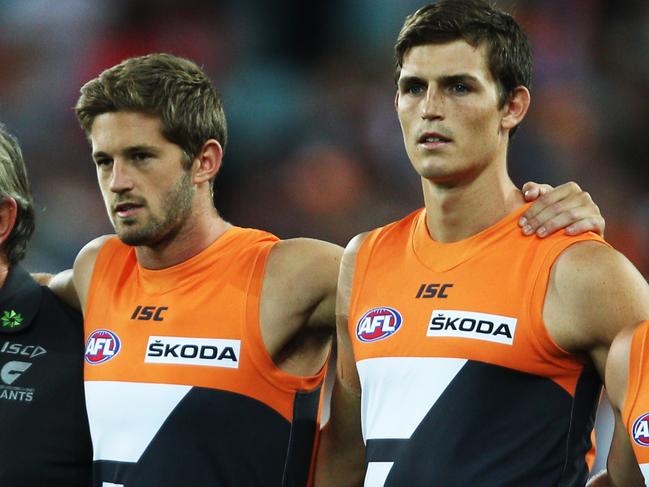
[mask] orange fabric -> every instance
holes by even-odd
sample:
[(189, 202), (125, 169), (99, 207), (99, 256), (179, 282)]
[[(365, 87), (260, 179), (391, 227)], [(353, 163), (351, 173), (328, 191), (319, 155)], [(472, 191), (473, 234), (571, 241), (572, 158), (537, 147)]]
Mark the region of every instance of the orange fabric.
[[(291, 422), (296, 391), (312, 391), (322, 383), (325, 371), (311, 377), (295, 377), (278, 369), (266, 351), (259, 331), (259, 308), (261, 288), (267, 256), (278, 238), (262, 231), (233, 227), (209, 247), (194, 257), (173, 267), (159, 270), (147, 270), (138, 265), (133, 248), (123, 244), (116, 238), (107, 241), (99, 253), (90, 286), (85, 323), (86, 342), (95, 330), (108, 329), (120, 338), (122, 348), (112, 359), (99, 364), (85, 364), (85, 381), (115, 381), (177, 384), (219, 389), (245, 395), (265, 403)], [(150, 336), (240, 340), (240, 356), (237, 368), (145, 362)], [(160, 321), (134, 318), (136, 306), (164, 307)]]
[[(573, 395), (583, 364), (579, 359), (558, 347), (549, 336), (542, 319), (542, 310), (552, 264), (561, 252), (571, 245), (585, 240), (603, 242), (595, 233), (572, 237), (559, 233), (544, 239), (523, 236), (516, 222), (529, 205), (526, 205), (480, 233), (465, 240), (452, 243), (438, 243), (429, 236), (425, 220), (425, 210), (419, 210), (404, 219), (370, 233), (358, 253), (355, 270), (349, 324), (356, 361), (379, 357), (453, 357), (485, 362), (549, 378)], [(428, 337), (427, 331), (436, 310), (450, 311), (464, 310), (517, 319), (512, 345), (482, 340), (444, 336)], [(397, 332), (387, 338), (365, 344), (357, 338), (357, 328), (364, 313), (377, 306), (390, 307), (408, 315)], [(446, 297), (418, 298), (421, 284), (451, 284), (445, 290)], [(394, 268), (399, 270), (395, 277)]]
[(649, 363), (646, 357), (646, 352), (649, 348), (649, 320), (641, 324), (634, 330), (629, 357), (629, 364), (626, 396), (623, 404), (622, 419), (630, 435), (633, 449), (639, 464), (649, 464)]
[(592, 472), (597, 456), (597, 448), (595, 431), (593, 430), (591, 434), (591, 448), (586, 455), (586, 464), (588, 465), (588, 469)]

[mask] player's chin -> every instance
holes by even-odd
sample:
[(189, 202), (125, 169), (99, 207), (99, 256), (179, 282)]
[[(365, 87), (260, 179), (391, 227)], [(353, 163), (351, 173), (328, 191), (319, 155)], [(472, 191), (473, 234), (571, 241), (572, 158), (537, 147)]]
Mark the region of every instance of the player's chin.
[(115, 231), (119, 239), (125, 244), (133, 246), (144, 245), (149, 239), (148, 235), (145, 234), (132, 226), (120, 225), (115, 227)]
[(425, 161), (421, 163), (414, 165), (416, 171), (422, 178), (430, 180), (434, 182), (443, 181), (452, 176), (453, 172), (451, 171), (443, 165), (435, 162), (436, 161)]

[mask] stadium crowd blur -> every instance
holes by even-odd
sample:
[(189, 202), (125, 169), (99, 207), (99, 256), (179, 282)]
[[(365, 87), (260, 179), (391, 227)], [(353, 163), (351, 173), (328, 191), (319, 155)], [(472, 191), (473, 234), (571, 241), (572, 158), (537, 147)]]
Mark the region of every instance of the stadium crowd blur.
[[(216, 186), (217, 206), (225, 218), (239, 225), (261, 227), (284, 237), (305, 235), (344, 244), (355, 234), (400, 217), (421, 205), (419, 183), (406, 157), (394, 109), (392, 44), (405, 16), (424, 2), (408, 0), (329, 0), (325, 2), (237, 0), (1, 0), (0, 11), (0, 117), (22, 142), (38, 208), (37, 230), (26, 265), (30, 270), (51, 271), (69, 267), (82, 244), (111, 229), (98, 191), (89, 149), (72, 111), (80, 85), (106, 68), (129, 56), (161, 50), (189, 57), (203, 65), (223, 94), (230, 137), (223, 169)], [(583, 0), (511, 0), (496, 2), (514, 15), (529, 34), (536, 59), (531, 111), (514, 140), (509, 163), (518, 184), (530, 179), (556, 184), (572, 179), (592, 193), (607, 220), (607, 238), (649, 276), (649, 23), (649, 1)]]

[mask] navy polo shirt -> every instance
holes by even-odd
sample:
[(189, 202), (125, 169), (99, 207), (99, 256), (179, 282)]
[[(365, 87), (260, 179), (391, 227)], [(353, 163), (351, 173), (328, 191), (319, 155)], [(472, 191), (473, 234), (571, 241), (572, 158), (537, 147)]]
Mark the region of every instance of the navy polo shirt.
[(83, 389), (83, 322), (80, 313), (61, 302), (48, 288), (38, 285), (22, 267), (13, 266), (4, 285), (0, 290), (0, 487), (34, 487), (38, 486), (59, 487), (87, 487), (91, 485), (92, 452)]

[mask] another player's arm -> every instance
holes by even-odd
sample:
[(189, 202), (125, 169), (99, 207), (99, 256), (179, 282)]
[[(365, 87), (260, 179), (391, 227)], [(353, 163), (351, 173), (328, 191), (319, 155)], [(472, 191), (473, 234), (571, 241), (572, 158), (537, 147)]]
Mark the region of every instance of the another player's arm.
[(328, 357), (335, 328), (335, 313), (336, 285), (342, 248), (334, 244), (312, 239), (298, 238), (278, 242), (271, 251), (266, 266), (261, 294), (260, 314), (261, 334), (267, 350), (277, 365), (285, 371), (298, 375), (313, 375), (320, 370)]
[(84, 312), (87, 298), (87, 294), (89, 285), (97, 255), (104, 242), (111, 236), (103, 236), (97, 238), (85, 245), (76, 258), (73, 268), (61, 272), (53, 276), (47, 285), (58, 297), (71, 306)]
[(591, 487), (645, 487), (629, 438), (628, 433), (622, 419), (622, 412), (627, 391), (630, 352), (633, 333), (636, 327), (629, 327), (621, 331), (614, 340), (609, 352), (606, 364), (605, 382), (609, 399), (614, 413), (615, 421), (614, 437), (608, 458), (608, 469), (594, 477), (586, 486)]
[(330, 420), (323, 430), (319, 446), (316, 466), (315, 487), (352, 487), (362, 485), (365, 471), (364, 446), (361, 430), (360, 394), (361, 390), (348, 329), (349, 310), (353, 277), (357, 252), (366, 235), (358, 236), (349, 243), (343, 255), (339, 273), (336, 305), (337, 331), (337, 361), (336, 378), (332, 396)]
[[(580, 242), (568, 248), (559, 256), (552, 271), (543, 312), (544, 320), (552, 338), (563, 348), (574, 353), (587, 352), (603, 380), (608, 353), (615, 336), (623, 329), (649, 318), (649, 286), (643, 277), (623, 255), (608, 247), (595, 242)], [(617, 482), (607, 485), (630, 487), (643, 484), (638, 467), (629, 461), (630, 445), (617, 413), (617, 423), (608, 460), (608, 465)]]
[(590, 195), (573, 182), (566, 183), (555, 188), (548, 185), (529, 182), (523, 186), (522, 190), (526, 200), (535, 202), (524, 214), (519, 222), (525, 234), (530, 235), (535, 234), (540, 237), (544, 237), (564, 228), (565, 234), (574, 235), (591, 231), (603, 236), (605, 227), (605, 222), (598, 207), (593, 201)]

